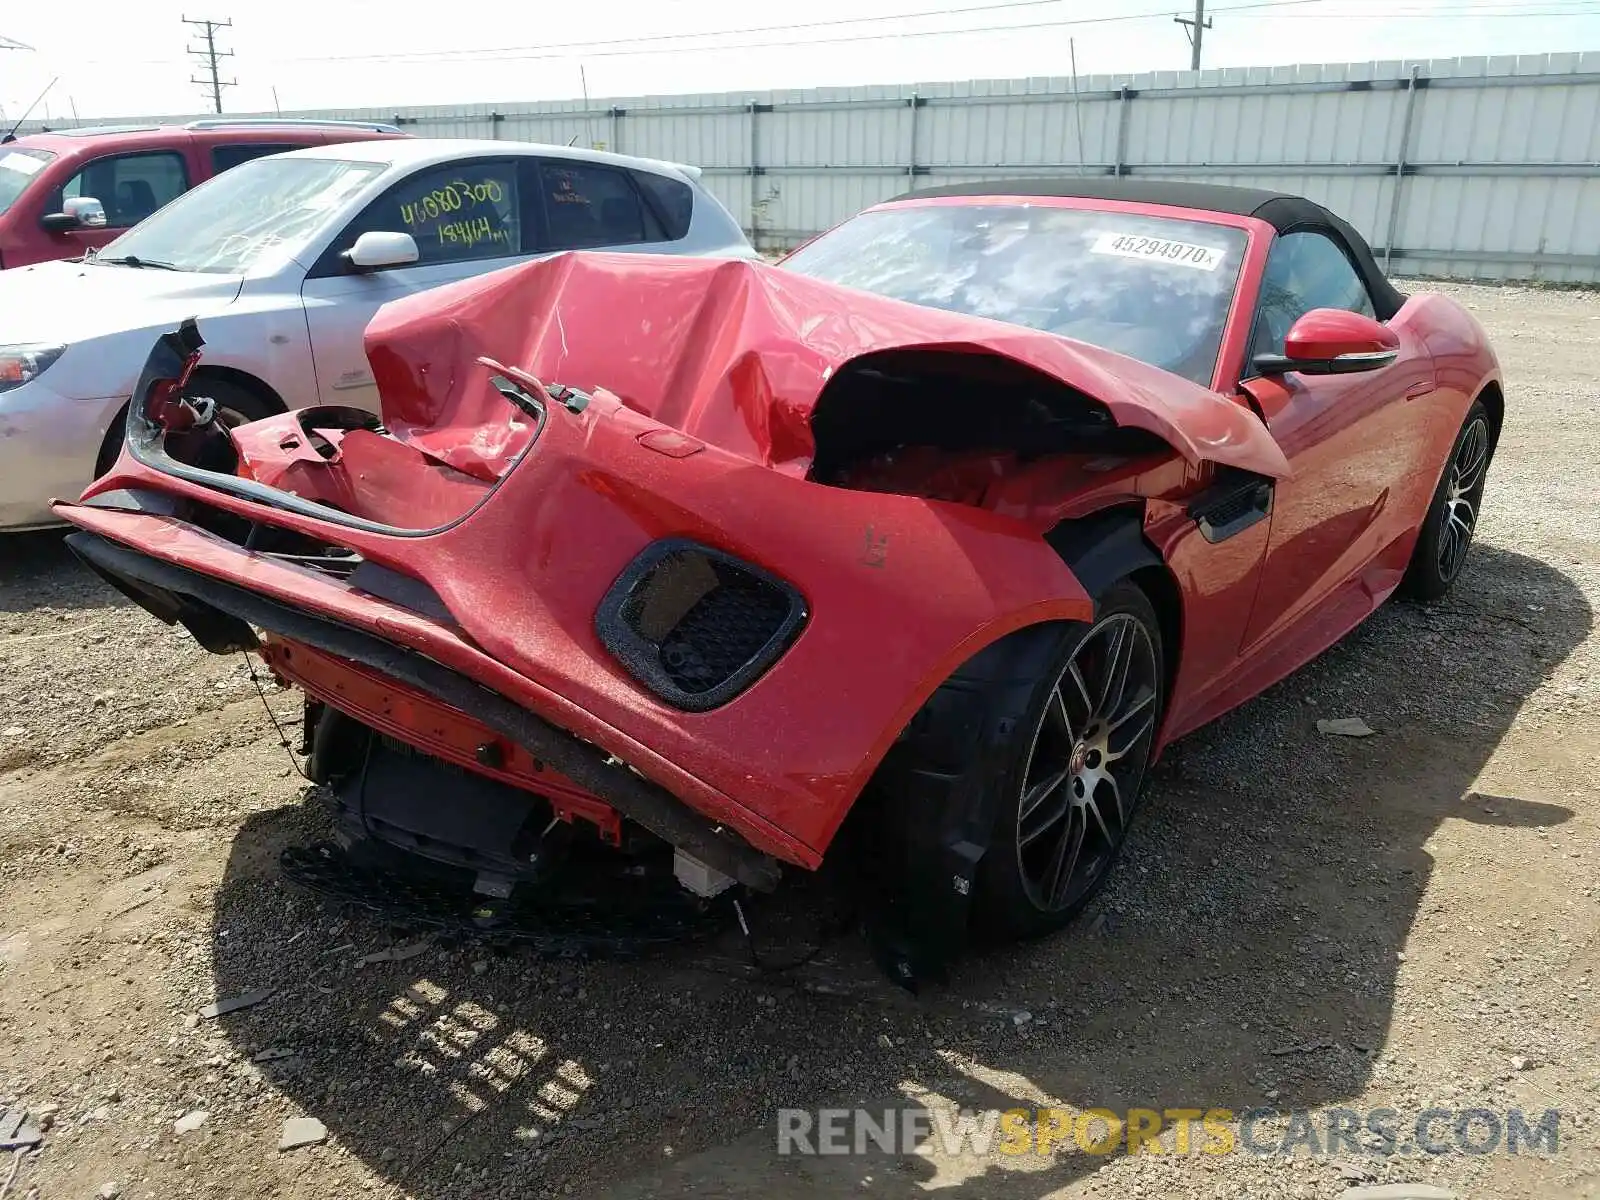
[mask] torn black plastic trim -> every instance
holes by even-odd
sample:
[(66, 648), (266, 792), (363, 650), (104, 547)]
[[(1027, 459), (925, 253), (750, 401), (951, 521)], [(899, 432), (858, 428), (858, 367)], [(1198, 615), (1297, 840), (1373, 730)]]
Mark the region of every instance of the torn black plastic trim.
[(1145, 567), (1164, 566), (1164, 560), (1144, 536), (1142, 511), (1131, 507), (1117, 507), (1061, 523), (1045, 534), (1045, 540), (1059, 556), (1091, 598), (1104, 594), (1114, 583)]
[(435, 589), (425, 582), (368, 560), (361, 562), (349, 576), (347, 582), (359, 591), (412, 611), (444, 625), (457, 626), (457, 621)]
[(65, 539), (75, 554), (99, 571), (169, 595), (373, 669), (426, 692), (491, 727), (665, 841), (752, 888), (768, 892), (776, 887), (782, 870), (776, 860), (754, 848), (726, 826), (713, 823), (659, 785), (644, 778), (621, 761), (454, 670), (373, 635), (183, 567), (167, 563), (96, 534), (80, 531)]
[(537, 423), (542, 423), (545, 418), (545, 408), (536, 397), (519, 383), (495, 372), (490, 377), (490, 384), (514, 406)]
[(923, 980), (944, 978), (951, 963), (984, 927), (971, 925), (984, 857), (991, 853), (1004, 790), (996, 784), (1008, 775), (1014, 733), (1037, 680), (1038, 666), (1060, 654), (1065, 625), (1053, 623), (1023, 627), (985, 646), (964, 663), (930, 696), (881, 764), (871, 783), (879, 825), (869, 884), (879, 895), (866, 921), (874, 957), (897, 983), (913, 991)]
[(81, 502), (85, 506), (113, 510), (168, 516), (180, 515), (188, 502), (171, 494), (142, 488), (114, 490), (99, 494)]

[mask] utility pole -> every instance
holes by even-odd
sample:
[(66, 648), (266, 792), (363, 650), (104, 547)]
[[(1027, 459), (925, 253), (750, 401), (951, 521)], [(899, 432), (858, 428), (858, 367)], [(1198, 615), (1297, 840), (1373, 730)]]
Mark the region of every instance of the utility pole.
[(216, 47), (216, 33), (219, 29), (231, 27), (231, 19), (222, 21), (182, 18), (183, 22), (192, 26), (203, 32), (206, 43), (204, 48), (188, 47), (187, 53), (203, 60), (209, 74), (209, 79), (191, 77), (192, 83), (209, 88), (216, 113), (222, 113), (222, 88), (236, 85), (237, 80), (221, 80), (219, 72), (219, 59), (232, 56), (232, 51), (218, 51)]
[(1197, 71), (1201, 69), (1203, 31), (1212, 27), (1212, 19), (1205, 17), (1204, 9), (1205, 0), (1195, 0), (1195, 9), (1193, 17), (1175, 16), (1174, 22), (1186, 27), (1185, 32), (1191, 44), (1191, 70)]

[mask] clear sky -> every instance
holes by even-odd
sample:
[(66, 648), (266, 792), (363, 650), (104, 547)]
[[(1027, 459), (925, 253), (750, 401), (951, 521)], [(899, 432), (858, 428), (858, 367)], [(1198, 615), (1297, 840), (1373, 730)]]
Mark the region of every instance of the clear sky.
[[(1067, 74), (1071, 38), (1080, 75), (1188, 68), (1189, 43), (1161, 0), (811, 0), (803, 5), (754, 5), (723, 0), (615, 0), (533, 5), (436, 0), (119, 0), (0, 5), (0, 36), (32, 46), (32, 51), (0, 51), (0, 105), (12, 121), (53, 77), (60, 77), (34, 115), (67, 118), (191, 113), (209, 108), (184, 49), (201, 43), (182, 17), (233, 19), (217, 40), (234, 55), (224, 61), (227, 112), (267, 111), (289, 109), (538, 100), (592, 97)], [(1600, 0), (1207, 0), (1215, 25), (1204, 37), (1205, 67), (1600, 49)]]

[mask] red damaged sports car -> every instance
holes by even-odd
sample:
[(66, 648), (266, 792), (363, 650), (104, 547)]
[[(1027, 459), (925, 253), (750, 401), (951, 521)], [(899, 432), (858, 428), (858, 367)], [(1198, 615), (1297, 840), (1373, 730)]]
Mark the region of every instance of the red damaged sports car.
[(1060, 926), (1103, 882), (1130, 825), (1147, 767), (1167, 743), (1253, 696), (1340, 638), (1396, 590), (1438, 598), (1460, 574), (1505, 410), (1498, 368), (1479, 325), (1446, 296), (1397, 292), (1355, 230), (1319, 206), (1289, 195), (1177, 183), (1069, 180), (932, 189), (874, 207), (805, 245), (780, 265), (569, 253), (391, 303), (365, 335), (383, 413), (314, 406), (227, 431), (184, 386), (204, 341), (192, 322), (161, 339), (140, 382), (120, 461), (77, 502), (56, 504), (79, 556), (141, 604), (218, 653), (259, 649), (276, 676), (305, 690), (310, 775), (332, 788), (345, 844), (380, 843), (492, 897), (532, 885), (576, 840), (671, 858), (692, 891), (775, 887), (782, 867), (818, 869), (852, 809), (871, 827), (881, 935), (902, 975), (951, 951), (976, 908), (986, 928), (1027, 936)]

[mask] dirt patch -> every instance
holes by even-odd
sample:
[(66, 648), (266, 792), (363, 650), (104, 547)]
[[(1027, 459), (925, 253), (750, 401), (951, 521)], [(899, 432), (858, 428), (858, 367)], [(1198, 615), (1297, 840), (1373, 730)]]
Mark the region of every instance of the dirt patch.
[[(1176, 747), (1155, 774), (1128, 852), (1104, 895), (1066, 935), (968, 959), (950, 984), (916, 1000), (875, 983), (845, 998), (707, 971), (689, 949), (634, 963), (577, 963), (435, 943), (403, 961), (357, 966), (362, 956), (413, 936), (288, 887), (276, 871), (280, 848), (317, 836), (321, 819), (263, 713), (243, 660), (212, 658), (99, 587), (48, 535), (7, 541), (0, 578), (0, 1106), (57, 1107), (42, 1153), (21, 1163), (14, 1194), (86, 1197), (113, 1181), (123, 1196), (406, 1196), (919, 1194), (933, 1186), (952, 1196), (1335, 1196), (1354, 1182), (1421, 1180), (1476, 1198), (1600, 1195), (1600, 993), (1600, 642), (1594, 405), (1600, 382), (1600, 299), (1589, 293), (1441, 286), (1474, 307), (1504, 357), (1510, 410), (1469, 572), (1450, 601), (1430, 609), (1392, 604), (1295, 678)], [(955, 1106), (1279, 1110), (1256, 1124), (1256, 1144), (1279, 1144), (1290, 1111), (1310, 1112), (1317, 1132), (1339, 1111), (1395, 1110), (1402, 1134), (1395, 1152), (1311, 1153), (1176, 1153), (1173, 1121), (1162, 1153), (958, 1154), (930, 1139), (920, 1154), (782, 1158), (774, 1152), (777, 1110), (860, 1105), (931, 1119)], [(1561, 1110), (1557, 1151), (1463, 1153), (1452, 1124), (1466, 1110), (1537, 1115)], [(306, 1114), (325, 1124), (326, 1141), (279, 1153), (284, 1120)], [(1355, 716), (1378, 732), (1360, 740), (1318, 734), (1316, 719)], [(198, 1014), (211, 1001), (264, 990), (268, 998), (212, 1021)], [(1446, 1153), (1416, 1146), (1416, 1117), (1432, 1108)], [(286, 725), (299, 714), (294, 696), (268, 692)], [(829, 960), (865, 972), (849, 943)]]

